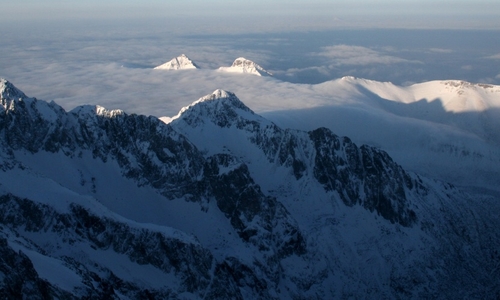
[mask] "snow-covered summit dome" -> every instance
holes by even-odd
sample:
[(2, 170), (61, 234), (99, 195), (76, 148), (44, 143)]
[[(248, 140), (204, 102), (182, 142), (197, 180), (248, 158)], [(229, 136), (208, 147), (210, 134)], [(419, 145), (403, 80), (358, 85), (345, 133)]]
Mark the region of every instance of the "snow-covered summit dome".
[(233, 63), (230, 67), (221, 67), (218, 69), (219, 71), (235, 73), (243, 73), (255, 75), (260, 76), (272, 76), (272, 74), (271, 73), (267, 71), (259, 65), (252, 61), (244, 58), (242, 57), (238, 57)]
[(198, 69), (198, 66), (190, 59), (184, 54), (181, 54), (181, 55), (171, 60), (170, 61), (156, 67), (153, 69), (170, 70), (191, 69)]

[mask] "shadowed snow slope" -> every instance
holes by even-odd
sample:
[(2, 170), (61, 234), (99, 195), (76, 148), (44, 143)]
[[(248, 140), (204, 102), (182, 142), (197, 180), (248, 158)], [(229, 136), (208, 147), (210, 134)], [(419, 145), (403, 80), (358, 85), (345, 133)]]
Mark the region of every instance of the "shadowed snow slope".
[(499, 297), (500, 232), (498, 195), (468, 194), (452, 185), (406, 171), (383, 150), (354, 142), (323, 127), (306, 131), (283, 128), (255, 113), (230, 92), (219, 89), (186, 107), (167, 124), (158, 119), (95, 106), (80, 106), (68, 113), (56, 104), (28, 97), (3, 79), (0, 83), (0, 250), (0, 294), (5, 298), (64, 298), (261, 299), (408, 298), (495, 298)]

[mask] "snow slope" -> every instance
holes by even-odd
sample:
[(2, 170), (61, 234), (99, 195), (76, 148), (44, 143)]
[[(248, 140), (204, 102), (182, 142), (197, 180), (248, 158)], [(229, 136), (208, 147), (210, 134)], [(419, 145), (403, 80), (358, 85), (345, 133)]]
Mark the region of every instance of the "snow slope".
[(244, 58), (242, 57), (238, 57), (233, 63), (230, 67), (221, 67), (217, 70), (219, 71), (233, 73), (241, 73), (254, 75), (259, 76), (271, 76), (273, 75), (260, 66), (252, 61)]
[(309, 130), (323, 126), (328, 128), (339, 134), (348, 136), (358, 143), (365, 143), (379, 147), (387, 151), (397, 161), (410, 170), (435, 178), (466, 186), (479, 186), (497, 190), (500, 177), (500, 135), (496, 128), (500, 128), (500, 86), (478, 85), (457, 81), (433, 81), (405, 87), (400, 87), (393, 84), (349, 77), (310, 87), (316, 97), (308, 99), (308, 108), (270, 111), (261, 114), (283, 127)]
[(165, 63), (154, 68), (154, 69), (161, 70), (171, 70), (192, 69), (198, 69), (198, 68), (195, 63), (184, 54), (179, 55), (181, 56), (176, 57), (169, 61)]

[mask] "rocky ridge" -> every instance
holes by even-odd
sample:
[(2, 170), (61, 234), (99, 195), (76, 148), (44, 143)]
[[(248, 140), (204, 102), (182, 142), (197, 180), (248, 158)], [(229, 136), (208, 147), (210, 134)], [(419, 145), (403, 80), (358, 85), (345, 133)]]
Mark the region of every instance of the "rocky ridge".
[[(233, 93), (218, 90), (185, 108), (168, 125), (157, 119), (94, 106), (83, 106), (67, 112), (57, 105), (27, 96), (3, 79), (0, 83), (0, 114), (1, 224), (5, 250), (18, 249), (19, 256), (38, 289), (19, 289), (14, 279), (4, 280), (1, 292), (14, 290), (29, 296), (38, 293), (47, 298), (81, 297), (140, 298), (144, 297), (265, 299), (282, 298), (320, 298), (366, 296), (395, 298), (404, 297), (463, 296), (459, 289), (467, 288), (470, 297), (493, 298), (499, 294), (497, 266), (499, 262), (497, 220), (486, 207), (495, 204), (494, 199), (472, 199), (451, 185), (433, 181), (405, 171), (382, 150), (365, 145), (359, 146), (323, 127), (307, 132), (280, 128), (251, 111)], [(193, 203), (198, 209), (190, 214), (211, 215), (219, 220), (208, 231), (230, 230), (216, 243), (205, 243), (203, 237), (176, 229), (186, 224), (149, 225), (125, 218), (105, 207), (104, 185), (111, 181), (96, 169), (87, 170), (88, 178), (75, 178), (80, 187), (73, 187), (50, 171), (37, 169), (36, 162), (47, 155), (70, 160), (77, 166), (79, 161), (117, 171), (120, 176), (136, 185), (135, 194), (122, 201), (139, 202), (146, 188), (156, 191), (164, 203)], [(123, 258), (127, 268), (169, 279), (158, 285), (135, 281), (112, 263)], [(56, 281), (42, 266), (50, 262), (76, 277), (73, 286)], [(186, 219), (206, 232), (208, 224)], [(103, 255), (112, 257), (105, 262), (96, 258)], [(6, 262), (4, 269), (12, 268), (14, 264)], [(40, 185), (45, 188), (30, 193)], [(448, 253), (450, 244), (456, 250)]]

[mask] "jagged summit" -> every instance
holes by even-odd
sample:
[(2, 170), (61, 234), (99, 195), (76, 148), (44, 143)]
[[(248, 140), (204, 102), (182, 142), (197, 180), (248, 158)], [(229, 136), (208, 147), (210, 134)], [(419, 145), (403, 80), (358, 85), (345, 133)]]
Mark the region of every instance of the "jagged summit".
[(171, 60), (170, 61), (156, 67), (153, 69), (170, 70), (191, 69), (198, 69), (198, 66), (190, 59), (184, 54), (181, 54), (181, 55)]
[(27, 97), (23, 92), (18, 89), (11, 83), (7, 80), (3, 78), (0, 78), (0, 98), (2, 101), (2, 105), (5, 99), (6, 100), (12, 100), (16, 99), (25, 98)]
[(119, 109), (113, 110), (109, 110), (99, 105), (84, 105), (76, 107), (70, 112), (80, 117), (91, 116), (115, 117), (119, 115), (123, 115), (124, 113), (123, 111)]
[(219, 89), (217, 89), (211, 94), (205, 96), (199, 99), (197, 102), (199, 101), (200, 102), (214, 100), (218, 99), (231, 98), (235, 98), (237, 99), (236, 95), (233, 93), (225, 90)]
[(235, 60), (231, 66), (232, 67), (221, 67), (218, 69), (219, 71), (235, 73), (241, 73), (250, 74), (258, 76), (272, 76), (272, 74), (271, 73), (267, 71), (259, 65), (250, 60), (246, 59), (242, 57), (240, 57)]
[(202, 97), (197, 100), (190, 105), (182, 108), (179, 114), (181, 114), (187, 110), (199, 104), (204, 103), (204, 105), (217, 105), (218, 103), (227, 102), (231, 103), (234, 106), (240, 108), (244, 110), (251, 110), (242, 103), (234, 93), (221, 89), (217, 89), (212, 93)]
[(212, 93), (201, 98), (194, 102), (190, 105), (182, 108), (178, 114), (169, 120), (166, 118), (161, 119), (168, 123), (181, 119), (185, 120), (188, 124), (197, 123), (193, 120), (211, 119), (215, 123), (228, 125), (238, 118), (238, 116), (245, 115), (245, 117), (254, 118), (258, 116), (240, 100), (234, 93), (221, 89), (217, 89)]

